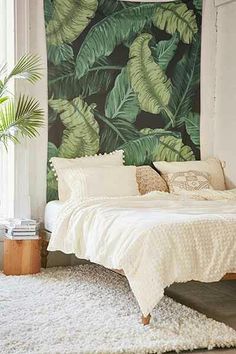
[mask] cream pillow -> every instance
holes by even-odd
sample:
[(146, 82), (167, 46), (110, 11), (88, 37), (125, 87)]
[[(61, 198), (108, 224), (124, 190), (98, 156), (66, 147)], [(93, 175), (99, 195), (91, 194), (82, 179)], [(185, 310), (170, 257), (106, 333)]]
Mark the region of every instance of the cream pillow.
[(103, 167), (99, 167), (77, 168), (77, 167), (65, 169), (62, 170), (64, 180), (65, 180), (68, 186), (70, 186), (71, 194), (73, 198), (86, 199), (92, 197), (115, 197), (134, 196), (139, 195), (138, 187), (136, 180), (136, 166), (105, 166)]
[(211, 158), (204, 161), (197, 161), (175, 162), (168, 162), (162, 161), (158, 162), (154, 162), (154, 165), (161, 174), (161, 175), (166, 174), (178, 172), (186, 172), (192, 170), (207, 173), (209, 176), (209, 181), (213, 189), (218, 190), (226, 190), (223, 170), (220, 161), (214, 158)]
[(139, 191), (141, 195), (154, 191), (168, 192), (168, 188), (166, 183), (164, 179), (152, 168), (149, 166), (138, 166), (136, 171), (136, 175), (138, 186)]
[(164, 174), (162, 175), (166, 182), (169, 188), (169, 192), (174, 193), (183, 191), (195, 191), (205, 189), (212, 189), (209, 179), (209, 177), (208, 173), (196, 171), (189, 171), (185, 172), (179, 172)]
[(50, 159), (50, 163), (55, 173), (58, 178), (58, 190), (59, 200), (63, 202), (70, 198), (70, 189), (65, 181), (63, 176), (62, 169), (69, 168), (78, 167), (83, 168), (81, 167), (112, 166), (123, 166), (123, 150), (118, 150), (109, 154), (99, 155), (92, 156), (72, 159), (54, 157)]

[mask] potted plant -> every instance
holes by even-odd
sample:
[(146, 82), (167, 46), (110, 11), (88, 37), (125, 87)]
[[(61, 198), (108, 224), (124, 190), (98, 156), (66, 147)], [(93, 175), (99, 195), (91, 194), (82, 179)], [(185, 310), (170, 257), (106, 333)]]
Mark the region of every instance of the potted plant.
[(36, 99), (26, 95), (20, 95), (17, 100), (16, 98), (8, 92), (8, 85), (11, 79), (23, 79), (33, 84), (41, 78), (41, 71), (40, 60), (38, 56), (26, 54), (18, 62), (11, 72), (7, 76), (6, 71), (6, 65), (3, 65), (0, 69), (0, 146), (3, 144), (7, 150), (7, 144), (10, 140), (15, 143), (19, 143), (19, 137), (34, 137), (38, 134), (38, 130), (43, 124), (43, 116), (44, 112), (40, 108), (39, 103)]

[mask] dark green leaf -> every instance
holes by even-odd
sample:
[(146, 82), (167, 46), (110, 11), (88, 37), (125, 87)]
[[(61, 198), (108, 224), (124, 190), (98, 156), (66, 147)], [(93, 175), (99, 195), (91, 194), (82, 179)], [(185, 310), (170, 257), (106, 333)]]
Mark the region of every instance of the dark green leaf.
[(187, 132), (189, 135), (192, 141), (195, 145), (196, 147), (200, 148), (200, 115), (197, 113), (190, 112), (188, 116), (185, 119), (185, 124)]
[(125, 8), (106, 17), (91, 28), (84, 40), (79, 51), (76, 61), (76, 69), (77, 77), (79, 78), (83, 77), (94, 64), (100, 58), (111, 54), (116, 46), (129, 39), (130, 36), (133, 36), (133, 33), (137, 33), (142, 30), (147, 22), (151, 22), (153, 12), (160, 4), (141, 4), (136, 6)]
[(71, 46), (67, 44), (62, 44), (60, 45), (48, 45), (47, 52), (48, 56), (48, 60), (54, 64), (55, 65), (59, 65), (66, 61), (70, 62), (73, 58), (74, 57), (73, 50)]
[(170, 101), (168, 106), (173, 115), (173, 121), (176, 126), (180, 126), (184, 124), (184, 120), (192, 109), (193, 100), (195, 93), (200, 81), (200, 38), (198, 35), (193, 42), (192, 46), (178, 63), (175, 68), (172, 80), (173, 86), (173, 90)]
[(169, 63), (175, 55), (176, 51), (179, 41), (179, 36), (175, 33), (170, 40), (159, 41), (156, 45), (151, 47), (152, 54), (156, 63), (158, 63), (164, 72), (167, 68)]
[(128, 77), (127, 68), (124, 68), (118, 76), (117, 76), (114, 87), (108, 95), (106, 100), (105, 115), (109, 118), (113, 119), (120, 118), (124, 119), (130, 122), (135, 122), (137, 115), (139, 111), (139, 106), (137, 97), (132, 88)]
[(84, 77), (78, 80), (75, 73), (75, 67), (74, 63), (66, 63), (60, 66), (56, 67), (51, 65), (49, 69), (49, 97), (58, 98), (63, 98), (72, 99), (80, 95), (83, 97), (87, 97), (94, 94), (98, 92), (102, 93), (107, 91), (110, 85), (112, 78), (112, 72), (109, 68), (109, 61), (105, 58), (101, 58), (89, 71)]

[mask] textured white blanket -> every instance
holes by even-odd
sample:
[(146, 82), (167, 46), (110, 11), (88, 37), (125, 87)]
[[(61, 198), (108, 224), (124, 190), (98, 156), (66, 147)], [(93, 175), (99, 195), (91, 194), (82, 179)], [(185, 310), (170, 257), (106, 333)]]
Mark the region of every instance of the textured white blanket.
[(127, 277), (136, 298), (144, 315), (149, 313), (163, 296), (164, 288), (175, 282), (185, 282), (193, 279), (206, 282), (217, 281), (227, 272), (236, 272), (236, 195), (228, 200), (218, 200), (214, 193), (214, 201), (208, 201), (190, 200), (191, 196), (184, 196), (170, 195), (166, 193), (154, 192), (144, 196), (120, 198), (100, 198), (83, 201), (69, 200), (60, 212), (55, 229), (52, 235), (48, 249), (52, 251), (59, 250), (65, 253), (74, 253), (77, 257), (87, 259), (109, 268), (122, 269)]

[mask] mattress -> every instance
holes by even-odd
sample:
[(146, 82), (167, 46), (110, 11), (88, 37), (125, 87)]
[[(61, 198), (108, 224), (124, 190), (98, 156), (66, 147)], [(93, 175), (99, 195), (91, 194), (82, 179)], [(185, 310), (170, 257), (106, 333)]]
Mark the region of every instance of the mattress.
[(52, 232), (57, 219), (58, 214), (61, 208), (63, 207), (64, 203), (58, 200), (54, 201), (50, 201), (49, 204), (48, 202), (45, 209), (44, 220), (45, 230)]

